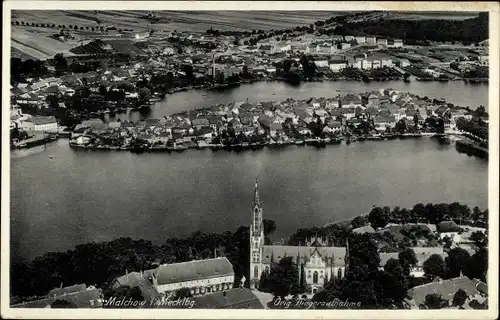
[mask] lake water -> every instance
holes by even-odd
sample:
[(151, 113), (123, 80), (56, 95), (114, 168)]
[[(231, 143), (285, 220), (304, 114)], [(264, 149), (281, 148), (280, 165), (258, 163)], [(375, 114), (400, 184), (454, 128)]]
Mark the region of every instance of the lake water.
[(255, 176), (259, 177), (261, 197), (264, 208), (264, 218), (276, 220), (276, 239), (288, 237), (299, 228), (310, 227), (348, 218), (367, 212), (373, 205), (386, 206), (412, 206), (417, 203), (458, 201), (473, 206), (487, 207), (488, 161), (458, 153), (453, 145), (441, 145), (427, 137), (417, 140), (368, 141), (345, 145), (334, 145), (321, 149), (292, 146), (278, 150), (267, 149), (237, 153), (224, 151), (190, 150), (180, 153), (135, 153), (106, 151), (79, 151), (69, 148), (67, 139), (61, 139), (45, 147), (13, 152), (11, 156), (11, 240), (12, 260), (29, 259), (49, 251), (57, 251), (69, 249), (80, 243), (109, 240), (120, 237), (144, 238), (160, 243), (169, 237), (182, 236), (198, 230), (209, 232), (235, 231), (239, 225), (249, 225)]
[[(353, 81), (337, 81), (333, 82), (315, 82), (303, 83), (297, 88), (282, 82), (260, 82), (227, 89), (222, 92), (216, 90), (212, 91), (194, 90), (176, 93), (172, 95), (167, 95), (166, 99), (154, 105), (148, 117), (153, 117), (157, 118), (186, 110), (209, 106), (219, 103), (227, 103), (235, 101), (245, 101), (254, 102), (275, 100), (282, 101), (291, 98), (298, 100), (304, 100), (313, 97), (321, 97), (328, 98), (351, 92), (361, 93), (386, 88), (392, 88), (401, 92), (410, 92), (422, 96), (439, 99), (443, 98), (448, 102), (461, 106), (470, 106), (473, 110), (481, 105), (488, 107), (488, 84), (467, 84), (461, 81), (439, 82), (423, 82), (413, 81), (409, 83), (398, 81), (372, 82), (368, 83)], [(117, 115), (119, 119), (136, 121), (142, 116), (137, 112), (127, 114)]]

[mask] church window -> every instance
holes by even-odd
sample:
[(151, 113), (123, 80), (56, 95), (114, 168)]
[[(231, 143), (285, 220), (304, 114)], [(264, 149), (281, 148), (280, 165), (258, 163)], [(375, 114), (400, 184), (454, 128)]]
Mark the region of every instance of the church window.
[(258, 266), (254, 266), (254, 278), (259, 278), (258, 270)]
[(316, 271), (314, 271), (313, 276), (313, 283), (316, 284), (318, 283), (318, 272)]
[(337, 274), (337, 278), (340, 279), (342, 278), (342, 270), (340, 267), (337, 272), (339, 272)]

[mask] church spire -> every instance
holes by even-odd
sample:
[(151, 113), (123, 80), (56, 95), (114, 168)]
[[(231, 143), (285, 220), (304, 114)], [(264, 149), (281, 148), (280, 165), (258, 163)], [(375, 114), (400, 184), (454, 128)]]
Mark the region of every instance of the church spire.
[(260, 208), (261, 204), (259, 196), (258, 183), (258, 179), (257, 177), (255, 181), (254, 198), (254, 207), (259, 206)]

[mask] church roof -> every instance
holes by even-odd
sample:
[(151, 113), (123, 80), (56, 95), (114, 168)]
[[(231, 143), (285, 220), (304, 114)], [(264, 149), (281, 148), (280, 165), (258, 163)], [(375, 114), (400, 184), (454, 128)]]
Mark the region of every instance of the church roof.
[(186, 262), (162, 265), (158, 267), (157, 276), (156, 274), (158, 285), (159, 285), (204, 279), (215, 277), (220, 277), (234, 275), (234, 270), (232, 265), (227, 258), (223, 257), (219, 258), (202, 260), (197, 260)]
[(297, 257), (307, 259), (316, 249), (321, 256), (329, 258), (333, 257), (334, 259), (333, 265), (338, 266), (345, 266), (346, 247), (322, 247), (300, 246), (276, 246), (263, 246), (263, 263), (267, 264), (271, 263), (271, 257), (276, 263), (280, 260), (285, 257), (293, 257), (294, 259)]

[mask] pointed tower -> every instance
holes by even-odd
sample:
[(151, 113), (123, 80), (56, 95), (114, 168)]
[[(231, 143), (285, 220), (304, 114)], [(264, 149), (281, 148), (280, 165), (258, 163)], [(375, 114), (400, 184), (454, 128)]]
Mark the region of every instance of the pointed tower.
[(253, 204), (252, 213), (252, 222), (250, 228), (250, 284), (251, 288), (257, 288), (261, 274), (263, 270), (262, 260), (264, 240), (264, 236), (262, 212), (262, 204), (260, 200), (258, 186), (258, 181), (256, 178), (255, 184)]

